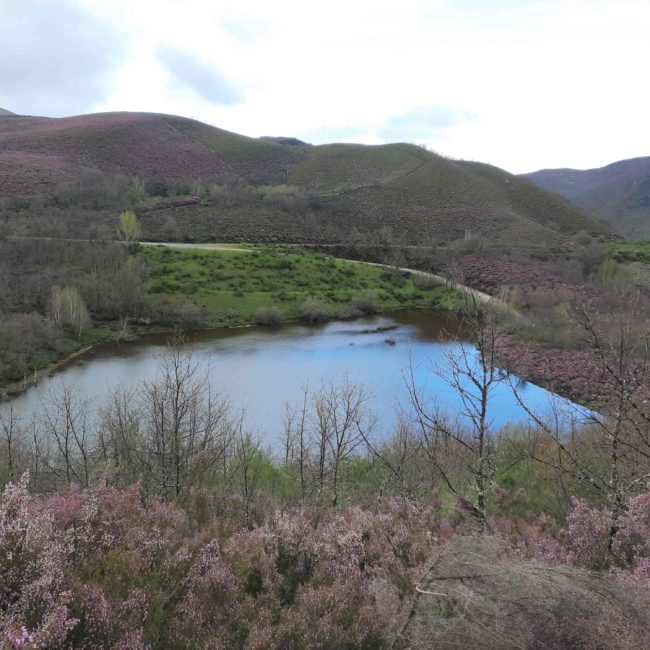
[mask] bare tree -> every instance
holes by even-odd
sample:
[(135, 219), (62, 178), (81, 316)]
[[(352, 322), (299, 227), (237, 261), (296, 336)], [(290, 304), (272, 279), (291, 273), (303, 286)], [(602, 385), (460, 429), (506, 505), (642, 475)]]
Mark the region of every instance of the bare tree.
[(394, 434), (391, 438), (379, 445), (364, 435), (364, 443), (371, 456), (379, 462), (387, 472), (386, 476), (382, 479), (379, 490), (379, 496), (382, 497), (387, 487), (393, 482), (396, 493), (400, 495), (406, 495), (409, 499), (414, 500), (421, 496), (423, 484), (421, 473), (421, 462), (423, 447), (422, 441), (413, 429), (412, 423), (401, 417), (398, 421)]
[(255, 471), (256, 467), (256, 461), (261, 458), (261, 450), (258, 441), (248, 432), (244, 432), (240, 430), (234, 444), (234, 453), (232, 461), (232, 480), (239, 486), (244, 504), (246, 526), (252, 530), (254, 523), (253, 501), (259, 480), (259, 473)]
[(284, 453), (285, 467), (293, 462), (297, 463), (301, 497), (303, 501), (306, 499), (308, 487), (307, 477), (309, 458), (309, 450), (307, 436), (307, 423), (309, 392), (309, 385), (307, 381), (302, 387), (303, 397), (299, 407), (292, 407), (289, 403), (285, 404), (284, 421)]
[[(487, 526), (487, 497), (495, 481), (497, 440), (490, 416), (490, 397), (498, 383), (505, 380), (496, 364), (495, 345), (497, 334), (498, 312), (488, 304), (480, 301), (473, 293), (468, 293), (461, 309), (461, 329), (469, 335), (470, 343), (462, 341), (444, 352), (442, 361), (432, 365), (432, 372), (445, 381), (460, 399), (459, 416), (453, 421), (438, 404), (427, 402), (415, 379), (413, 359), (411, 360), (407, 381), (413, 417), (421, 433), (426, 454), (436, 473), (443, 483), (457, 498), (457, 504), (475, 518), (482, 530)], [(464, 487), (469, 487), (471, 494), (464, 491)]]
[(237, 419), (231, 415), (229, 400), (213, 392), (207, 373), (202, 373), (192, 351), (185, 346), (183, 337), (176, 336), (170, 343), (160, 362), (159, 376), (156, 380), (144, 383), (140, 391), (138, 401), (142, 433), (138, 456), (139, 462), (157, 492), (164, 498), (171, 498), (179, 495), (182, 490), (199, 481), (224, 459), (238, 428)]
[(93, 461), (92, 429), (90, 419), (90, 401), (81, 397), (73, 387), (62, 382), (58, 388), (49, 392), (41, 408), (39, 425), (43, 436), (54, 449), (52, 453), (45, 453), (41, 460), (53, 474), (67, 484), (77, 483), (85, 487), (89, 486)]
[(324, 383), (313, 397), (314, 420), (317, 445), (317, 479), (319, 500), (321, 499), (328, 474), (331, 485), (332, 495), (332, 505), (336, 506), (339, 502), (342, 465), (365, 440), (370, 438), (377, 421), (368, 408), (370, 394), (364, 385), (351, 382), (349, 377), (345, 376), (339, 385), (332, 382)]
[(306, 500), (311, 493), (321, 503), (327, 491), (335, 507), (339, 503), (344, 479), (345, 465), (363, 443), (371, 440), (377, 420), (369, 408), (370, 393), (363, 384), (353, 382), (345, 375), (339, 383), (322, 381), (319, 389), (310, 394), (308, 383), (304, 385), (302, 399), (298, 406), (285, 406), (284, 433), (284, 446), (285, 464), (297, 468), (302, 500)]
[(91, 326), (91, 319), (87, 308), (79, 292), (73, 287), (64, 287), (52, 286), (50, 297), (48, 304), (48, 313), (57, 326), (69, 328), (74, 331), (79, 335)]
[(117, 386), (111, 395), (108, 402), (99, 408), (99, 420), (98, 441), (99, 451), (105, 466), (111, 466), (121, 481), (127, 484), (137, 479), (141, 469), (138, 459), (138, 453), (141, 418), (137, 408), (137, 391), (129, 389), (123, 386)]
[(22, 472), (22, 468), (18, 466), (22, 459), (24, 453), (25, 433), (21, 426), (14, 408), (14, 406), (11, 402), (6, 409), (0, 408), (0, 431), (2, 447), (3, 452), (2, 456), (6, 464), (6, 479), (10, 482), (15, 482)]

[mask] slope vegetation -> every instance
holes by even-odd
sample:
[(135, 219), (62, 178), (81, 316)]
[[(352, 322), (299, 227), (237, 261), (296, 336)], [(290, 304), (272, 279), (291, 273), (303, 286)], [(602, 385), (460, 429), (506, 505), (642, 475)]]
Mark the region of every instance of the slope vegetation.
[(564, 169), (548, 169), (527, 174), (523, 176), (543, 188), (564, 196), (581, 209), (600, 218), (604, 222), (623, 235), (637, 237), (650, 235), (650, 157), (643, 157), (616, 162), (601, 168), (586, 170)]
[(191, 179), (201, 177), (232, 177), (232, 172), (218, 152), (177, 131), (160, 117), (148, 114), (108, 113), (56, 119), (29, 117), (0, 118), (0, 170), (4, 182), (0, 186), (0, 195), (7, 196), (26, 195), (51, 191), (61, 182), (74, 180), (82, 167), (94, 167), (107, 172), (119, 172), (149, 179)]
[[(145, 180), (188, 181), (199, 179), (214, 192), (205, 192), (199, 204), (165, 206), (142, 215), (149, 234), (166, 238), (278, 241), (338, 241), (353, 230), (373, 234), (388, 226), (399, 239), (410, 244), (457, 239), (469, 231), (497, 244), (566, 249), (572, 247), (571, 236), (582, 229), (596, 235), (609, 236), (609, 229), (584, 214), (570, 203), (500, 169), (487, 165), (449, 160), (407, 143), (373, 146), (342, 144), (311, 146), (285, 138), (250, 138), (177, 116), (133, 113), (106, 113), (58, 119), (23, 117), (0, 117), (0, 198), (50, 193), (63, 182), (74, 182), (83, 168), (96, 168), (107, 173), (119, 173)], [(285, 188), (270, 195), (268, 188)]]

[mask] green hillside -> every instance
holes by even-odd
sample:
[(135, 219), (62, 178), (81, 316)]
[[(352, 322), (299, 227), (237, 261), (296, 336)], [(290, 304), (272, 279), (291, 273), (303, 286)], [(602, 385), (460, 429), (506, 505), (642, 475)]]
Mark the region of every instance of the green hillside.
[(610, 237), (609, 229), (568, 202), (498, 168), (481, 164), (450, 160), (408, 143), (374, 146), (342, 144), (292, 146), (291, 139), (250, 138), (178, 116), (149, 114), (109, 113), (58, 119), (38, 118), (0, 118), (0, 167), (6, 180), (0, 191), (6, 198), (52, 192), (63, 182), (72, 182), (81, 169), (91, 167), (107, 173), (139, 177), (155, 189), (149, 192), (180, 192), (201, 193), (199, 204), (152, 207), (151, 199), (138, 207), (148, 236), (158, 239), (312, 242), (339, 242), (353, 231), (370, 234), (389, 227), (397, 240), (410, 244), (458, 239), (470, 231), (497, 245), (570, 249), (572, 234), (585, 230), (596, 236)]

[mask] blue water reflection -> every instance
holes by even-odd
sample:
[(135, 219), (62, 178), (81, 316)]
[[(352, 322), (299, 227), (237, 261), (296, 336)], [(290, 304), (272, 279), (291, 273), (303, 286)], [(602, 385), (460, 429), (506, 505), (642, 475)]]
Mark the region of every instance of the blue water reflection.
[[(245, 425), (274, 447), (281, 437), (284, 403), (300, 403), (304, 382), (317, 389), (322, 382), (339, 381), (346, 374), (352, 382), (362, 382), (372, 394), (370, 405), (379, 418), (379, 435), (388, 435), (394, 428), (400, 411), (409, 411), (407, 383), (412, 364), (414, 381), (427, 401), (436, 403), (453, 415), (462, 409), (461, 397), (432, 369), (444, 363), (445, 354), (458, 348), (458, 326), (442, 314), (418, 311), (401, 313), (349, 322), (335, 322), (315, 328), (301, 325), (291, 325), (274, 330), (256, 328), (198, 333), (192, 344), (194, 356), (208, 374), (214, 388), (229, 395), (234, 408), (245, 409)], [(103, 346), (13, 401), (24, 420), (39, 408), (39, 402), (62, 381), (75, 386), (96, 405), (101, 404), (118, 384), (134, 387), (155, 378), (161, 354), (165, 348), (165, 336), (147, 336), (139, 344)], [(494, 386), (490, 399), (489, 410), (491, 424), (495, 430), (509, 423), (523, 423), (529, 420), (525, 411), (517, 402), (508, 383), (504, 382)], [(540, 413), (549, 413), (553, 394), (531, 383), (520, 383), (519, 391), (529, 408)], [(555, 400), (560, 405), (566, 405), (565, 400)]]

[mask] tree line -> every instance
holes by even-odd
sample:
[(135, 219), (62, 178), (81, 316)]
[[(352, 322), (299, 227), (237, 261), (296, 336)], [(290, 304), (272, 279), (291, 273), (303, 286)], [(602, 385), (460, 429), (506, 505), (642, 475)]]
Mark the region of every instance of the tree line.
[(70, 347), (70, 337), (77, 337), (90, 327), (92, 322), (115, 321), (138, 318), (142, 313), (142, 291), (145, 274), (145, 267), (133, 257), (125, 246), (107, 241), (78, 241), (20, 238), (0, 240), (0, 382), (15, 381), (31, 375), (42, 360), (59, 356)]

